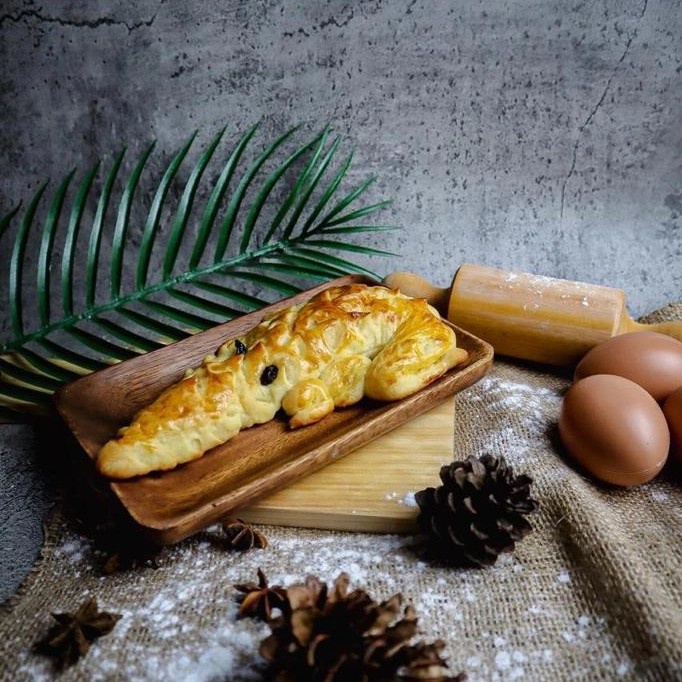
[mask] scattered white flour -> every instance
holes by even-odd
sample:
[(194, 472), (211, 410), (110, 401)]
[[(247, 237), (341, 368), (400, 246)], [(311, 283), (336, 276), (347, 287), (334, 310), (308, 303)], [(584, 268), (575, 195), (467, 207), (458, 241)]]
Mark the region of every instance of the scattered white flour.
[(462, 590), (465, 601), (469, 603), (475, 603), (477, 600), (476, 592), (469, 585), (465, 585)]
[(616, 672), (619, 676), (623, 676), (627, 675), (631, 668), (631, 664), (626, 661), (621, 661), (616, 668)]
[(508, 670), (511, 666), (511, 658), (509, 653), (505, 651), (500, 651), (495, 656), (495, 665), (498, 670)]
[(536, 386), (503, 378), (493, 375), (487, 375), (478, 382), (475, 392), (464, 392), (458, 399), (460, 401), (459, 414), (466, 408), (461, 407), (466, 401), (481, 402), (484, 395), (490, 406), (490, 410), (495, 412), (502, 411), (515, 417), (507, 426), (503, 420), (498, 428), (490, 431), (477, 448), (476, 455), (487, 453), (503, 454), (507, 462), (519, 470), (541, 464), (541, 458), (546, 457), (546, 449), (552, 449), (548, 434), (550, 425), (556, 420), (560, 408), (562, 395), (558, 389)]
[(664, 491), (655, 490), (651, 492), (651, 496), (652, 500), (659, 503), (663, 503), (668, 502), (670, 498), (668, 494)]
[[(445, 569), (418, 559), (410, 548), (414, 538), (360, 533), (288, 532), (263, 527), (270, 543), (267, 549), (238, 553), (225, 551), (216, 540), (217, 529), (163, 551), (157, 569), (146, 568), (101, 577), (90, 541), (68, 532), (53, 554), (71, 589), (46, 605), (49, 610), (70, 610), (89, 594), (95, 595), (101, 608), (123, 614), (112, 633), (95, 644), (82, 663), (81, 678), (101, 682), (117, 679), (144, 682), (162, 679), (167, 682), (253, 682), (262, 678), (257, 646), (269, 630), (264, 624), (248, 619), (237, 620), (234, 584), (255, 581), (257, 568), (262, 568), (271, 585), (292, 585), (312, 573), (330, 585), (342, 570), (350, 575), (352, 588), (364, 588), (378, 601), (398, 592), (417, 609), (421, 640), (444, 639), (451, 672), (468, 671), (471, 682), (494, 680), (539, 679), (537, 669), (561, 671), (568, 648), (571, 660), (591, 661), (601, 666), (604, 679), (630, 676), (634, 668), (596, 610), (567, 612), (568, 592), (575, 588), (569, 564), (554, 563), (544, 575), (550, 577), (545, 593), (533, 591), (534, 567), (514, 554), (501, 555), (495, 565), (484, 570)], [(561, 391), (492, 376), (485, 377), (458, 398), (458, 413), (482, 400), (483, 395), (492, 400), (492, 407), (515, 414), (514, 425), (482, 435), (476, 450), (504, 455), (509, 463), (523, 471), (542, 465), (550, 447), (548, 429), (560, 406)], [(17, 655), (16, 681), (49, 682), (55, 678), (49, 662), (24, 650)], [(500, 610), (500, 623), (510, 611), (519, 615), (513, 628), (482, 632), (472, 630), (473, 614), (486, 609)], [(415, 508), (415, 492), (388, 491), (385, 500)], [(495, 604), (490, 601), (490, 584), (508, 585), (508, 598)], [(663, 491), (652, 491), (651, 499), (662, 504), (670, 498)]]
[(401, 500), (401, 504), (408, 507), (412, 508), (416, 508), (418, 506), (415, 497), (415, 491), (411, 491), (406, 493)]
[(401, 494), (395, 491), (385, 494), (384, 500), (389, 501), (395, 501), (397, 504), (412, 508), (418, 507), (415, 497), (416, 491), (409, 491), (401, 495)]
[(73, 564), (77, 564), (83, 561), (86, 555), (91, 549), (90, 544), (80, 538), (76, 539), (68, 539), (56, 548), (54, 552), (55, 557), (62, 561), (67, 561)]
[(526, 677), (526, 674), (523, 668), (514, 664), (523, 662), (528, 659), (521, 652), (515, 651), (511, 654), (507, 651), (500, 651), (495, 656), (494, 663), (497, 670), (504, 674), (502, 679), (514, 680)]
[[(407, 540), (393, 536), (374, 536), (348, 534), (342, 543), (334, 533), (303, 542), (296, 536), (283, 537), (277, 541), (278, 551), (256, 550), (242, 554), (216, 550), (209, 541), (196, 539), (165, 550), (156, 569), (138, 569), (124, 574), (103, 577), (98, 574), (91, 544), (80, 536), (68, 535), (55, 551), (55, 557), (75, 576), (82, 574), (87, 587), (74, 580), (75, 595), (63, 596), (51, 607), (55, 610), (71, 610), (89, 594), (96, 594), (100, 608), (120, 613), (122, 617), (108, 636), (95, 644), (87, 655), (88, 679), (94, 682), (109, 680), (115, 671), (117, 678), (132, 680), (165, 680), (181, 682), (209, 682), (227, 679), (237, 682), (260, 679), (258, 645), (267, 632), (266, 625), (248, 619), (236, 620), (235, 583), (256, 581), (256, 569), (262, 566), (271, 584), (289, 585), (303, 580), (307, 574), (314, 574), (330, 584), (342, 570), (349, 574), (352, 585), (365, 587), (390, 554), (393, 563), (398, 565), (415, 559), (399, 552)], [(44, 681), (54, 679), (50, 662), (41, 657), (29, 657), (25, 651), (20, 657), (17, 679)], [(115, 585), (125, 575), (127, 592), (122, 595)], [(150, 597), (149, 580), (155, 584)], [(115, 654), (126, 651), (122, 660)]]

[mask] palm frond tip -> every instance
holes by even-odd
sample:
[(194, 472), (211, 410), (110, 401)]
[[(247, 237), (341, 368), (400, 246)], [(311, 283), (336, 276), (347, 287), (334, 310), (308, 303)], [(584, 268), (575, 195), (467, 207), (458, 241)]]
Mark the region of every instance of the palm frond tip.
[[(46, 411), (52, 391), (65, 381), (98, 368), (153, 349), (224, 320), (265, 305), (274, 298), (294, 293), (311, 284), (344, 274), (359, 273), (374, 275), (367, 267), (332, 254), (341, 251), (367, 256), (394, 255), (378, 249), (345, 240), (349, 237), (397, 228), (357, 222), (389, 204), (385, 200), (358, 206), (358, 201), (374, 181), (372, 177), (337, 198), (350, 166), (352, 153), (331, 170), (342, 141), (327, 128), (278, 159), (298, 129), (294, 127), (250, 155), (259, 126), (253, 126), (237, 140), (213, 182), (206, 180), (225, 136), (225, 127), (201, 150), (183, 185), (179, 178), (198, 133), (193, 133), (167, 163), (155, 188), (149, 188), (149, 170), (156, 143), (147, 146), (124, 179), (125, 148), (117, 154), (106, 171), (98, 193), (97, 178), (102, 165), (99, 161), (71, 188), (78, 171), (69, 171), (49, 199), (44, 219), (38, 218), (48, 190), (45, 182), (24, 208), (19, 204), (0, 219), (0, 253), (9, 256), (0, 273), (0, 290), (6, 289), (9, 337), (0, 343), (0, 420)], [(145, 195), (153, 196), (148, 206), (143, 205)], [(37, 243), (37, 260), (29, 257)]]

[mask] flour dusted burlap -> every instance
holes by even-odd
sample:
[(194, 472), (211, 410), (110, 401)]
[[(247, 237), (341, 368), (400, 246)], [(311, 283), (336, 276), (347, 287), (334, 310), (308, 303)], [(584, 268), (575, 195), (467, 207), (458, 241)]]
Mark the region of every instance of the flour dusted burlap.
[[(418, 559), (411, 548), (413, 538), (264, 527), (270, 546), (242, 554), (226, 552), (216, 532), (208, 531), (163, 552), (157, 568), (140, 568), (105, 576), (91, 539), (78, 534), (67, 517), (57, 509), (49, 525), (42, 555), (20, 592), (0, 610), (0, 680), (41, 680), (55, 677), (49, 661), (31, 652), (32, 645), (48, 629), (51, 611), (74, 610), (87, 595), (95, 595), (101, 607), (123, 615), (111, 634), (97, 642), (84, 659), (60, 677), (65, 680), (259, 680), (257, 645), (266, 632), (264, 626), (249, 620), (236, 621), (233, 584), (253, 580), (260, 566), (273, 584), (292, 584), (313, 573), (330, 583), (341, 571), (349, 572), (353, 586), (364, 588), (377, 600), (399, 592), (416, 607), (424, 640), (444, 639), (452, 671), (467, 670), (471, 680), (682, 680), (682, 490), (679, 468), (667, 467), (655, 481), (634, 489), (610, 489), (585, 478), (563, 458), (556, 436), (556, 418), (568, 378), (498, 360), (490, 374), (457, 398), (455, 457), (488, 452), (505, 456), (518, 472), (534, 476), (533, 493), (542, 508), (532, 519), (535, 531), (490, 569), (468, 570), (432, 566)], [(682, 318), (682, 304), (668, 307), (648, 321)]]

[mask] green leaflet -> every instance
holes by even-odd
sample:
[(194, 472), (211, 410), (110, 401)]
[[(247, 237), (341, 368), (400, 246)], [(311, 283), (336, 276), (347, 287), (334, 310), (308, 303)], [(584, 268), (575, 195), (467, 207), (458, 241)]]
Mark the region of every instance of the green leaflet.
[(73, 169), (50, 194), (45, 182), (25, 206), (19, 205), (0, 218), (0, 290), (8, 294), (9, 338), (0, 340), (0, 421), (47, 412), (53, 391), (65, 382), (96, 369), (151, 350), (301, 290), (301, 286), (352, 273), (374, 274), (370, 270), (334, 253), (361, 254), (366, 257), (392, 254), (357, 243), (358, 235), (397, 228), (370, 224), (364, 219), (390, 202), (358, 203), (375, 179), (370, 178), (351, 190), (341, 190), (353, 155), (336, 162), (342, 139), (332, 136), (329, 127), (301, 143), (293, 142), (299, 131), (296, 127), (264, 143), (257, 141), (258, 125), (253, 126), (224, 152), (227, 128), (223, 128), (200, 150), (193, 165), (187, 163), (198, 134), (193, 133), (162, 169), (159, 179), (149, 178), (156, 143), (149, 144), (135, 161), (124, 163), (125, 147), (107, 166), (99, 161), (81, 177)]

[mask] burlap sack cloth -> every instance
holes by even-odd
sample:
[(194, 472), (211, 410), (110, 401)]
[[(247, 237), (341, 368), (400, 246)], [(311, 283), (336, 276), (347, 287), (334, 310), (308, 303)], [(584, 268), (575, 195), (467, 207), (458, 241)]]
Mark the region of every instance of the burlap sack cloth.
[[(103, 576), (100, 559), (88, 538), (78, 534), (66, 516), (57, 510), (49, 526), (41, 559), (16, 596), (2, 607), (0, 625), (0, 677), (4, 680), (52, 680), (56, 675), (49, 661), (31, 652), (32, 645), (48, 629), (51, 611), (73, 610), (87, 595), (95, 595), (101, 607), (123, 615), (111, 634), (97, 642), (82, 661), (61, 676), (65, 680), (259, 680), (257, 645), (267, 630), (261, 623), (235, 619), (234, 583), (255, 580), (257, 566), (264, 570), (272, 584), (292, 584), (313, 573), (330, 583), (342, 570), (350, 574), (353, 586), (364, 588), (377, 600), (399, 592), (416, 606), (424, 640), (445, 639), (452, 672), (467, 671), (471, 680), (682, 680), (682, 539), (682, 492), (679, 469), (668, 466), (655, 481), (634, 489), (609, 489), (586, 479), (561, 457), (556, 445), (556, 418), (568, 378), (497, 360), (491, 373), (457, 398), (455, 457), (488, 452), (505, 456), (517, 471), (533, 475), (533, 492), (542, 508), (533, 519), (534, 530), (511, 555), (503, 555), (494, 567), (483, 570), (448, 569), (421, 562), (410, 548), (414, 538), (264, 527), (270, 547), (241, 554), (227, 552), (209, 531), (164, 551), (158, 568), (142, 568)], [(659, 312), (657, 319), (682, 318), (682, 303)]]

